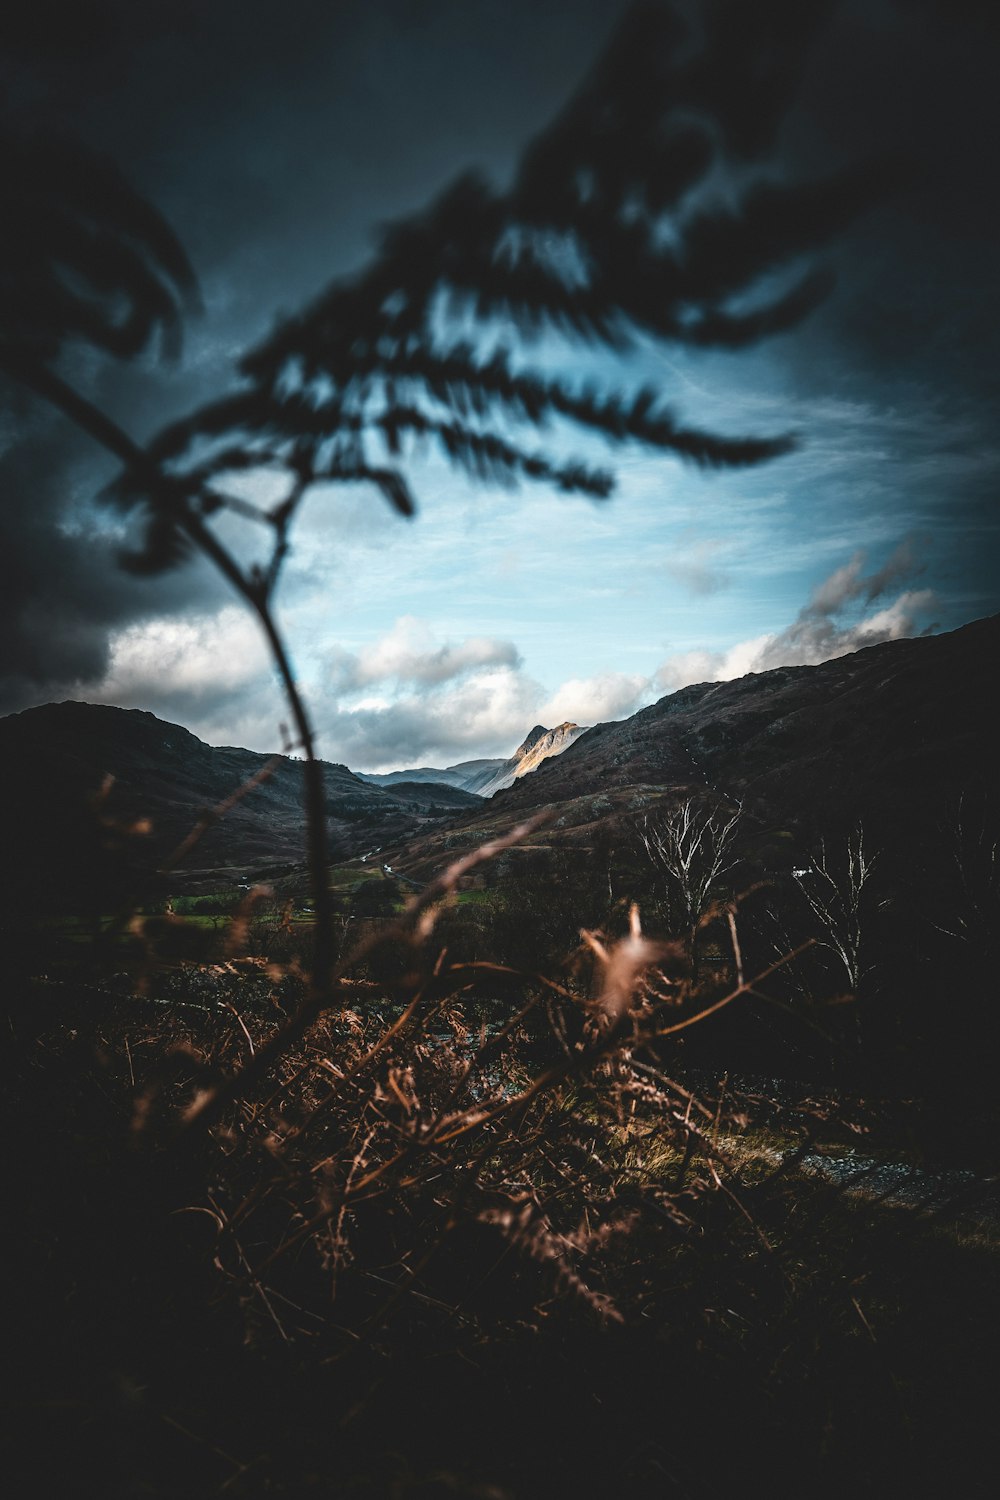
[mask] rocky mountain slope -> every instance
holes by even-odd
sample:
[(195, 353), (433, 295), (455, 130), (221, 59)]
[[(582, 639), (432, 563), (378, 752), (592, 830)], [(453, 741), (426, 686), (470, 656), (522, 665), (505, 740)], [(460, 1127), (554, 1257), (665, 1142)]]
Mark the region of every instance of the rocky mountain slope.
[(534, 726), (510, 759), (501, 766), (492, 778), (479, 789), (482, 796), (488, 797), (511, 786), (519, 779), (536, 771), (544, 761), (561, 754), (586, 731), (579, 725), (566, 721), (550, 730), (541, 725)]
[(534, 726), (510, 758), (473, 760), (442, 769), (426, 767), (387, 773), (359, 773), (360, 779), (384, 787), (395, 787), (404, 782), (440, 783), (487, 797), (512, 785), (515, 780), (536, 770), (544, 760), (561, 753), (586, 730), (580, 726), (567, 721), (551, 729), (538, 725)]

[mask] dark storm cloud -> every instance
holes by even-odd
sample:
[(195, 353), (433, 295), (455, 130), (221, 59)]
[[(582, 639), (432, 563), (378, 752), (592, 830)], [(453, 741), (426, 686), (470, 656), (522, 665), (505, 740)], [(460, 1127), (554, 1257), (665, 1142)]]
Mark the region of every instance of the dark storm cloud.
[[(6, 92), (21, 119), (61, 125), (117, 158), (135, 182), (169, 212), (203, 276), (238, 262), (243, 288), (231, 288), (248, 308), (266, 290), (255, 311), (261, 325), (364, 255), (378, 222), (419, 205), (461, 167), (480, 161), (489, 170), (510, 170), (519, 143), (540, 126), (576, 83), (623, 7), (621, 0), (476, 0), (435, 0), (296, 0), (282, 7), (265, 0), (143, 0), (110, 0), (95, 7), (105, 18), (101, 44), (78, 51), (60, 45), (57, 21), (47, 29), (55, 45), (10, 53)], [(53, 18), (74, 8), (49, 2)]]
[(995, 5), (951, 5), (942, 0), (858, 0), (841, 6), (806, 72), (794, 139), (805, 156), (833, 161), (875, 150), (898, 164), (896, 192), (844, 237), (836, 291), (783, 354), (802, 390), (823, 389), (845, 400), (862, 402), (885, 414), (887, 427), (901, 412), (923, 413), (924, 427), (890, 446), (897, 486), (880, 500), (886, 512), (915, 506), (934, 534), (928, 572), (949, 626), (999, 609), (996, 422), (1000, 385), (1000, 281), (996, 274), (1000, 234), (1000, 204), (993, 183), (1000, 147), (1000, 12)]
[(1000, 145), (1000, 112), (996, 87), (1000, 49), (996, 8), (885, 0), (854, 0), (842, 5), (805, 71), (794, 139), (804, 158), (840, 161), (875, 153), (894, 164), (895, 188), (878, 212), (859, 222), (845, 242), (846, 257), (837, 294), (815, 320), (812, 337), (801, 339), (794, 356), (805, 373), (822, 350), (837, 360), (844, 383), (931, 378), (936, 386), (981, 402), (997, 395), (996, 341), (1000, 317), (1000, 295), (995, 270), (1000, 208), (991, 180)]
[(0, 573), (0, 705), (14, 709), (50, 693), (69, 692), (100, 680), (108, 666), (110, 632), (130, 621), (159, 613), (182, 611), (198, 600), (217, 601), (223, 589), (202, 564), (177, 577), (151, 581), (136, 579), (117, 565), (120, 544), (106, 529), (97, 530), (92, 512), (78, 503), (81, 496), (97, 490), (104, 465), (94, 461), (83, 440), (46, 415), (32, 424), (35, 431), (13, 443), (0, 458), (0, 502), (2, 506), (4, 549)]

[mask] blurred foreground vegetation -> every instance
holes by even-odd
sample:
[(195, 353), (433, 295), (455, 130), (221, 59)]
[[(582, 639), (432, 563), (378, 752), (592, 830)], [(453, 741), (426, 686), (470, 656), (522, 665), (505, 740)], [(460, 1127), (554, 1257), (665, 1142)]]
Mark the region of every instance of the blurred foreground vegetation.
[(34, 955), (7, 989), (7, 1098), (14, 1220), (4, 1281), (19, 1375), (6, 1462), (22, 1494), (431, 1496), (728, 1495), (737, 1487), (781, 1495), (986, 1492), (999, 1208), (989, 1169), (991, 1101), (974, 1092), (873, 1090), (873, 1049), (859, 1051), (854, 1006), (829, 952), (755, 949), (752, 901), (723, 878), (686, 936), (668, 882), (649, 888), (648, 937), (615, 890), (581, 859), (528, 867), (513, 856), (482, 883), (424, 903), (377, 867), (332, 870), (343, 963), (333, 1007), (257, 1076), (252, 1067), (304, 995), (313, 919), (301, 890), (222, 888), (90, 927), (47, 916)]

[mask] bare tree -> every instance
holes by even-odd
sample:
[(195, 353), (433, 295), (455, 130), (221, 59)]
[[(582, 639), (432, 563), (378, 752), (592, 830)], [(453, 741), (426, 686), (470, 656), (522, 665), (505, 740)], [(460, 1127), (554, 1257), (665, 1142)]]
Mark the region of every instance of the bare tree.
[(640, 841), (650, 861), (663, 874), (670, 922), (675, 929), (689, 936), (693, 965), (696, 960), (696, 938), (699, 925), (723, 878), (737, 863), (735, 850), (742, 810), (741, 802), (730, 808), (722, 804), (708, 805), (690, 796), (667, 815), (644, 818), (639, 827)]
[(1000, 841), (995, 820), (985, 797), (976, 798), (962, 793), (944, 829), (948, 850), (947, 865), (951, 900), (934, 914), (932, 924), (939, 932), (961, 944), (968, 951), (985, 958), (993, 952), (1000, 926)]
[(817, 945), (833, 953), (843, 970), (852, 993), (857, 994), (863, 979), (873, 966), (865, 962), (866, 919), (870, 908), (868, 888), (879, 854), (866, 852), (863, 826), (859, 823), (849, 835), (844, 846), (835, 852), (828, 850), (825, 840), (820, 842), (819, 853), (807, 866), (793, 871), (793, 875), (820, 930)]

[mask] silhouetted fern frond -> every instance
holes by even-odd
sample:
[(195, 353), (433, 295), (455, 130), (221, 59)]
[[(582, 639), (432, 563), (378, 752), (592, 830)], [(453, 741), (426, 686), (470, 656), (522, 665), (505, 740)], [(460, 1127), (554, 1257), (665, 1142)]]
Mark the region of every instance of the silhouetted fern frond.
[[(200, 489), (203, 514), (217, 504), (226, 472), (257, 467), (287, 471), (293, 499), (279, 508), (277, 547), (283, 557), (290, 515), (312, 483), (369, 480), (405, 515), (414, 509), (407, 465), (428, 444), (474, 479), (507, 485), (529, 479), (600, 498), (612, 493), (613, 475), (588, 461), (538, 449), (523, 429), (547, 430), (558, 444), (558, 427), (594, 434), (613, 446), (632, 442), (704, 466), (751, 466), (789, 451), (790, 434), (724, 435), (690, 426), (650, 387), (599, 390), (582, 379), (543, 372), (534, 346), (544, 335), (549, 369), (553, 342), (624, 355), (639, 338), (736, 349), (788, 329), (805, 317), (830, 289), (831, 273), (804, 263), (879, 192), (879, 173), (866, 168), (800, 184), (748, 171), (770, 147), (787, 106), (804, 49), (825, 9), (774, 0), (749, 8), (725, 2), (700, 10), (693, 30), (670, 4), (642, 4), (631, 11), (591, 76), (555, 122), (528, 147), (509, 192), (498, 192), (473, 173), (462, 175), (425, 210), (384, 230), (376, 259), (360, 277), (334, 284), (247, 354), (239, 365), (246, 385), (162, 432), (149, 453), (177, 479)], [(143, 480), (133, 473), (116, 490), (124, 505), (144, 497)]]
[(198, 304), (196, 280), (182, 246), (162, 216), (126, 182), (114, 164), (69, 139), (45, 135), (23, 136), (3, 132), (0, 145), (0, 342), (22, 358), (50, 359), (69, 341), (82, 340), (123, 359), (137, 356), (159, 335), (165, 355), (178, 353), (183, 314)]

